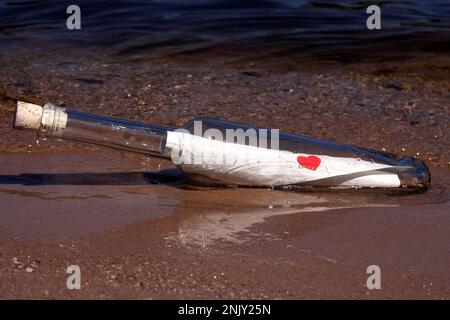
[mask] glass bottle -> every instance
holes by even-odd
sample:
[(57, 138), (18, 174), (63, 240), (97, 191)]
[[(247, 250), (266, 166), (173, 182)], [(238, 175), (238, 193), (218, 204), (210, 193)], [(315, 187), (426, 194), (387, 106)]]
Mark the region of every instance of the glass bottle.
[(18, 102), (15, 120), (15, 128), (36, 130), (40, 137), (51, 137), (94, 145), (98, 145), (152, 156), (168, 158), (193, 182), (210, 185), (233, 185), (267, 187), (300, 188), (401, 188), (405, 190), (424, 190), (430, 186), (430, 173), (424, 162), (415, 157), (399, 157), (390, 153), (382, 152), (305, 136), (281, 132), (275, 129), (267, 129), (209, 118), (195, 118), (179, 128), (156, 125), (81, 112), (48, 104), (43, 107), (23, 102)]

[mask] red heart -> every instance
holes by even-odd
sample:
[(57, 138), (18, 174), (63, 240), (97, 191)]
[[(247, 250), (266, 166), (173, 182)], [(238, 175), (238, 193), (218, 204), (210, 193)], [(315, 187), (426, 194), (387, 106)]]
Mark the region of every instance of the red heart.
[(298, 162), (301, 166), (314, 171), (317, 169), (321, 162), (321, 159), (315, 156), (308, 156), (306, 157), (302, 156), (298, 156), (297, 159)]

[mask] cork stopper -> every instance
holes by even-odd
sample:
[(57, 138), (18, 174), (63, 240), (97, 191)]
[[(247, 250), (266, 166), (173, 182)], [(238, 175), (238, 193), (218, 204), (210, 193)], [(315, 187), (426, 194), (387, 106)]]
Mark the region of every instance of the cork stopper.
[(35, 130), (35, 131), (39, 130), (43, 113), (43, 109), (41, 106), (29, 103), (18, 101), (16, 111), (14, 122), (14, 128), (21, 129)]

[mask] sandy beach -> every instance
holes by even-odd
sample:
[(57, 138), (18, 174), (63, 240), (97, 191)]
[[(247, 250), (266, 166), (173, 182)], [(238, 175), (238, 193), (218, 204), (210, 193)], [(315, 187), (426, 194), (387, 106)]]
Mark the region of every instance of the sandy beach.
[[(97, 52), (73, 50), (62, 56), (56, 51), (34, 49), (34, 58), (29, 60), (29, 49), (0, 52), (0, 130), (2, 138), (0, 142), (0, 299), (26, 298), (215, 299), (231, 298), (236, 299), (362, 298), (450, 299), (450, 206), (449, 76), (450, 62), (446, 56), (425, 56), (401, 62), (318, 65), (291, 69), (251, 59), (234, 63), (223, 63), (213, 59), (194, 64), (178, 59), (153, 60), (151, 64), (138, 61), (124, 63), (119, 59), (103, 56)], [(426, 193), (397, 196), (384, 193), (306, 193), (250, 188), (199, 188), (186, 184), (170, 162), (138, 155), (55, 141), (37, 140), (35, 134), (11, 129), (16, 99), (37, 103), (51, 102), (90, 112), (175, 126), (200, 115), (258, 125), (421, 158), (431, 167), (432, 186)], [(369, 290), (366, 286), (368, 265), (381, 266), (382, 290)], [(81, 290), (67, 290), (66, 267), (77, 264), (81, 270)]]

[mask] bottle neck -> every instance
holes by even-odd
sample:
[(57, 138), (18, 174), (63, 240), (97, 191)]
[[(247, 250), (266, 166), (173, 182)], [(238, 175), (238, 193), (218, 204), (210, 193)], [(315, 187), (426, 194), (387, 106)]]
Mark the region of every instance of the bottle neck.
[(126, 120), (76, 111), (56, 106), (47, 103), (43, 108), (41, 123), (38, 132), (39, 136), (54, 137), (94, 145), (103, 146), (153, 156), (168, 157), (164, 152), (167, 132), (175, 130), (175, 128), (157, 125), (146, 124), (138, 121)]

